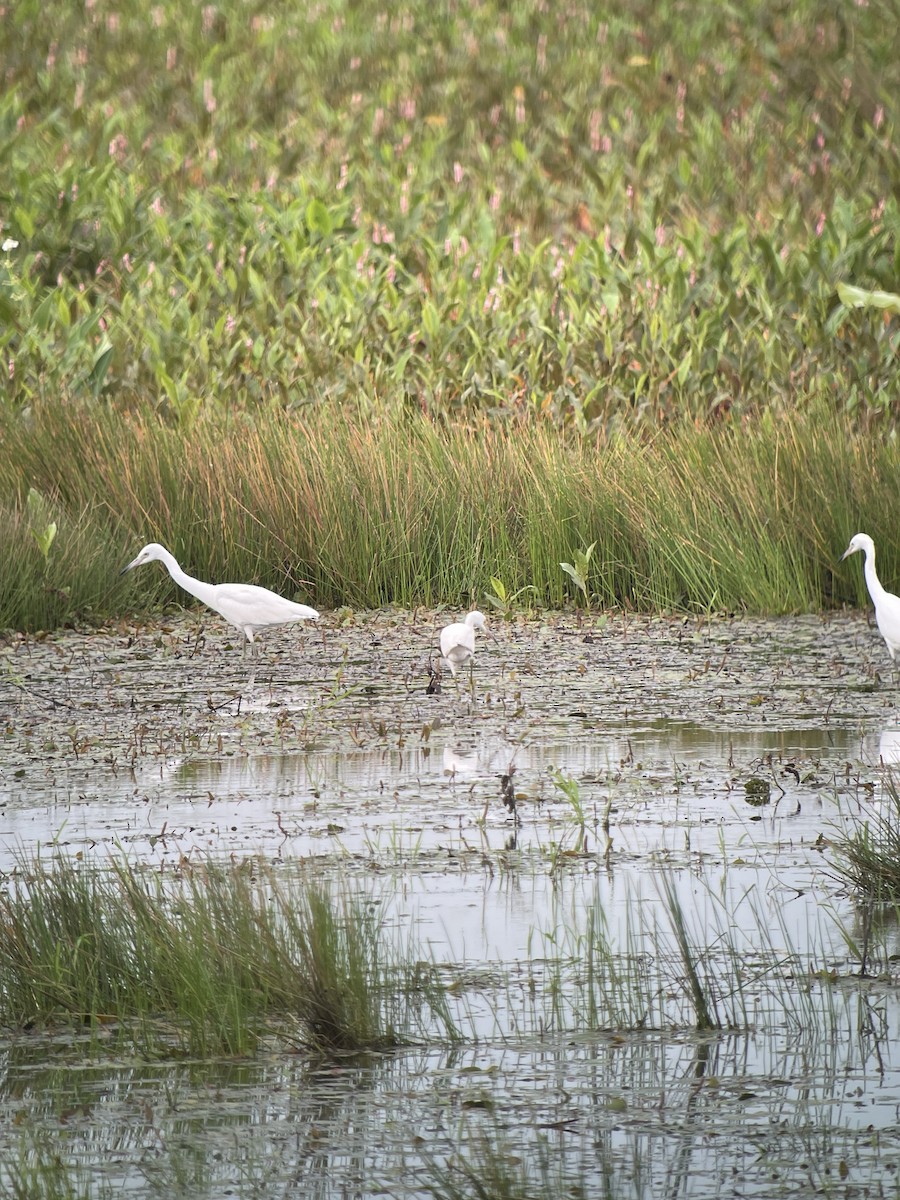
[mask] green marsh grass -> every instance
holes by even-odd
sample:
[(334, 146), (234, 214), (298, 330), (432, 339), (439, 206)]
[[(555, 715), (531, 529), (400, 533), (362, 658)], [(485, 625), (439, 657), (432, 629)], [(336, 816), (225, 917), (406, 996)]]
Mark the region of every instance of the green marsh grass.
[[(474, 604), (500, 579), (508, 596), (525, 589), (532, 605), (563, 607), (570, 586), (560, 567), (574, 545), (595, 543), (585, 587), (603, 608), (770, 613), (807, 611), (842, 601), (866, 603), (862, 572), (837, 561), (851, 534), (863, 528), (875, 538), (884, 583), (900, 577), (890, 516), (900, 505), (899, 452), (893, 442), (865, 437), (840, 418), (763, 420), (745, 429), (684, 426), (649, 439), (628, 435), (601, 440), (563, 433), (549, 423), (498, 426), (484, 420), (439, 422), (417, 413), (376, 415), (345, 407), (290, 414), (200, 413), (187, 434), (146, 409), (129, 413), (74, 405), (37, 407), (27, 421), (8, 412), (0, 420), (0, 519), (11, 566), (0, 578), (0, 626), (34, 630), (76, 619), (102, 619), (151, 610), (163, 600), (188, 603), (160, 568), (120, 582), (116, 573), (147, 540), (162, 540), (190, 573), (213, 581), (252, 580), (325, 610), (343, 604), (358, 607)], [(59, 528), (45, 562), (28, 523), (24, 500), (32, 487), (44, 496)]]
[(143, 1046), (174, 1044), (199, 1055), (250, 1053), (264, 1035), (274, 1035), (322, 1053), (388, 1049), (423, 1033), (430, 1013), (447, 1038), (456, 1036), (441, 989), (410, 946), (389, 940), (373, 906), (358, 898), (252, 865), (189, 867), (168, 880), (119, 862), (104, 872), (61, 859), (51, 864), (25, 863), (0, 900), (0, 1024), (12, 1028), (69, 1024), (111, 1030)]
[[(897, 314), (845, 304), (838, 287), (895, 290), (898, 258), (895, 3), (879, 0), (838, 12), (831, 1), (721, 3), (571, 4), (561, 16), (545, 4), (406, 4), (402, 15), (336, 1), (253, 14), (232, 0), (197, 11), (171, 0), (75, 8), (63, 0), (20, 0), (0, 14), (4, 75), (0, 85), (0, 191), (13, 197), (0, 227), (0, 533), (8, 565), (0, 577), (0, 627), (33, 630), (145, 611), (179, 595), (160, 569), (119, 585), (114, 572), (146, 540), (163, 540), (192, 575), (253, 580), (320, 607), (434, 604), (557, 607), (581, 595), (602, 607), (784, 613), (866, 598), (861, 573), (833, 569), (849, 535), (863, 527), (875, 537), (886, 578), (900, 568), (889, 514), (897, 508)], [(45, 499), (48, 521), (36, 530), (25, 513), (31, 488)], [(576, 568), (575, 597), (559, 563)]]
[(857, 827), (848, 833), (841, 833), (833, 842), (836, 854), (835, 865), (839, 874), (862, 902), (897, 906), (900, 902), (900, 788), (894, 774), (889, 771), (885, 776), (879, 800), (869, 802)]

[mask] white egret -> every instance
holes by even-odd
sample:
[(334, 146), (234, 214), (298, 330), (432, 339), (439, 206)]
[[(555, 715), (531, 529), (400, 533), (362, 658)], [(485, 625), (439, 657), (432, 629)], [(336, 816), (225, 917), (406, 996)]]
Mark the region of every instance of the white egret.
[(475, 628), (486, 629), (486, 620), (484, 614), (478, 611), (472, 611), (465, 617), (464, 621), (451, 624), (444, 628), (440, 635), (440, 647), (442, 656), (449, 665), (452, 675), (456, 676), (459, 667), (469, 662), (471, 668), (475, 647)]
[(263, 629), (309, 619), (318, 619), (319, 613), (311, 607), (293, 602), (263, 587), (249, 584), (211, 584), (192, 577), (183, 571), (174, 557), (165, 547), (157, 543), (150, 543), (124, 568), (121, 574), (150, 561), (161, 561), (177, 584), (218, 613), (239, 630), (252, 645), (255, 654), (254, 635)]
[(864, 574), (868, 590), (875, 607), (876, 623), (886, 643), (893, 662), (896, 664), (898, 651), (900, 651), (900, 597), (885, 590), (878, 578), (875, 566), (875, 550), (873, 540), (866, 534), (859, 533), (853, 536), (847, 549), (842, 556), (841, 561), (857, 551), (862, 551), (865, 555)]

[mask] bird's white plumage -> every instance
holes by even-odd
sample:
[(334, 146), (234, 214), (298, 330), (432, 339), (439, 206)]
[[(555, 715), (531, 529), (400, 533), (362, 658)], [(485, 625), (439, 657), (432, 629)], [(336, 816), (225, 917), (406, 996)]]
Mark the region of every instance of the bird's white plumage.
[(892, 660), (896, 663), (897, 655), (900, 650), (900, 597), (885, 590), (878, 577), (875, 566), (875, 550), (873, 540), (866, 534), (858, 533), (852, 538), (848, 547), (842, 556), (842, 560), (856, 552), (861, 551), (865, 554), (864, 574), (868, 590), (875, 607), (876, 622), (889, 650)]
[(186, 575), (168, 549), (157, 543), (152, 543), (145, 546), (131, 563), (124, 568), (122, 573), (151, 561), (161, 561), (177, 584), (218, 613), (227, 621), (241, 631), (249, 642), (253, 643), (255, 634), (263, 629), (309, 619), (318, 619), (319, 613), (311, 607), (296, 603), (260, 586), (248, 584), (210, 584)]
[(440, 640), (441, 654), (450, 667), (451, 673), (455, 676), (459, 668), (474, 657), (475, 645), (475, 632), (477, 628), (486, 629), (485, 615), (478, 611), (471, 611), (463, 621), (450, 624), (441, 631)]

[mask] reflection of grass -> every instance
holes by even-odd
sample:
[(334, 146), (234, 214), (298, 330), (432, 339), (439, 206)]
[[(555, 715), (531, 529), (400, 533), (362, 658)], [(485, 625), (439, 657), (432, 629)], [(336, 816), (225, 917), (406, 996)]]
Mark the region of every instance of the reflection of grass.
[(612, 1181), (607, 1179), (607, 1190), (599, 1191), (599, 1179), (604, 1173), (603, 1166), (592, 1154), (588, 1167), (581, 1162), (581, 1171), (576, 1174), (556, 1148), (549, 1146), (546, 1135), (540, 1134), (530, 1140), (525, 1150), (499, 1127), (466, 1139), (465, 1148), (440, 1162), (436, 1158), (426, 1159), (427, 1174), (425, 1185), (434, 1200), (562, 1200), (566, 1197), (579, 1197), (589, 1195), (615, 1195), (608, 1188)]
[(719, 1028), (720, 1024), (716, 1014), (715, 988), (709, 986), (702, 964), (708, 953), (706, 947), (699, 948), (693, 944), (688, 928), (685, 912), (669, 876), (664, 875), (662, 881), (664, 899), (682, 966), (682, 980), (688, 991), (694, 1008), (696, 1028), (701, 1031)]
[(96, 1172), (65, 1159), (60, 1151), (50, 1147), (48, 1138), (37, 1133), (23, 1131), (18, 1138), (18, 1144), (12, 1149), (4, 1148), (0, 1155), (0, 1192), (6, 1200), (111, 1200), (117, 1191), (112, 1184), (96, 1178)]
[(429, 1005), (448, 1037), (454, 1035), (442, 992), (414, 953), (389, 944), (371, 907), (349, 896), (299, 881), (282, 879), (262, 868), (218, 866), (185, 869), (177, 882), (163, 883), (157, 875), (121, 864), (102, 874), (63, 860), (48, 868), (39, 863), (23, 868), (26, 880), (0, 898), (0, 1021), (13, 1026), (75, 1022), (107, 1027), (114, 1021), (141, 1043), (169, 1035), (196, 1053), (247, 1052), (265, 1032), (273, 1031), (321, 1051), (352, 1051), (397, 1045), (411, 1038)]

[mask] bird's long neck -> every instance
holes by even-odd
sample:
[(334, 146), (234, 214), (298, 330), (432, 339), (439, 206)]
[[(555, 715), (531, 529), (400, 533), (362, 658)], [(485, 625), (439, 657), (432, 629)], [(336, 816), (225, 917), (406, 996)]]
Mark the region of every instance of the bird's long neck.
[(211, 605), (215, 592), (215, 586), (197, 579), (187, 574), (167, 550), (162, 560), (172, 578), (178, 585), (204, 603)]
[(864, 575), (871, 598), (876, 605), (886, 594), (885, 590), (881, 584), (876, 571), (875, 562), (875, 550), (867, 547), (865, 553)]

